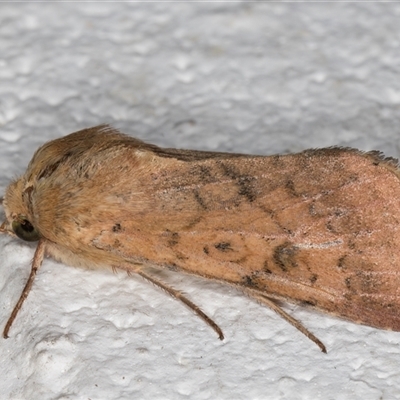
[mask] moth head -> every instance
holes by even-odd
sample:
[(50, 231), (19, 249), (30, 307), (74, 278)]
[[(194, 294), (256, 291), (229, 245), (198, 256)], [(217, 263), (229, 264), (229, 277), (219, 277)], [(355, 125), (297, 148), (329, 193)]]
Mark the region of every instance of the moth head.
[(26, 217), (19, 215), (17, 219), (12, 222), (12, 229), (15, 234), (21, 239), (27, 241), (38, 241), (40, 238), (38, 231), (35, 228), (29, 221)]
[(0, 231), (14, 236), (15, 235), (21, 239), (27, 241), (36, 241), (40, 239), (40, 235), (34, 224), (33, 216), (30, 210), (32, 208), (31, 197), (32, 187), (25, 187), (23, 179), (19, 178), (8, 186), (3, 201), (3, 205), (6, 219), (0, 227)]

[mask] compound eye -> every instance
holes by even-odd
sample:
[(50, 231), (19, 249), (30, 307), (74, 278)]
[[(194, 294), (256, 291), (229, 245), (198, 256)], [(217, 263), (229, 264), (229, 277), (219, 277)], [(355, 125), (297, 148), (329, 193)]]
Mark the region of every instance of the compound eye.
[(12, 228), (15, 234), (21, 239), (27, 241), (37, 241), (40, 239), (40, 235), (37, 231), (29, 221), (25, 219), (21, 219), (19, 220), (14, 220), (12, 223)]

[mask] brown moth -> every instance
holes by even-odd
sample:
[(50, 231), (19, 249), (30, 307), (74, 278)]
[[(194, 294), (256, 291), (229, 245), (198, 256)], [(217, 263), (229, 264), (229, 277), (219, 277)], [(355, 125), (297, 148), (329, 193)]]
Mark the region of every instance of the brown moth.
[(281, 309), (276, 301), (282, 300), (307, 305), (349, 320), (379, 328), (400, 331), (400, 183), (396, 160), (384, 157), (378, 152), (365, 153), (349, 148), (331, 148), (311, 150), (289, 155), (259, 156), (160, 148), (125, 135), (105, 125), (80, 131), (47, 143), (36, 151), (24, 175), (10, 184), (6, 191), (3, 203), (6, 217), (0, 230), (28, 241), (39, 241), (32, 265), (31, 275), (5, 327), (3, 335), (7, 338), (10, 327), (31, 287), (45, 254), (73, 267), (109, 267), (138, 274), (185, 303), (217, 332), (221, 340), (223, 332), (201, 309), (176, 290), (164, 284), (146, 270), (147, 266), (165, 267), (171, 270), (178, 270), (235, 285), (252, 298), (270, 307), (312, 340), (326, 353), (325, 346), (301, 324)]

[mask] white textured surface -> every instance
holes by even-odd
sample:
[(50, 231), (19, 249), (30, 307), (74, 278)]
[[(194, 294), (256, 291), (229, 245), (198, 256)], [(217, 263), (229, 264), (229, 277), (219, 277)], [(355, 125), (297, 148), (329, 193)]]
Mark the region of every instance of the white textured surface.
[[(130, 134), (160, 145), (269, 154), (337, 144), (365, 149), (380, 149), (392, 156), (399, 156), (400, 84), (400, 5), (395, 3), (322, 4), (312, 3), (161, 3), (113, 3), (1, 3), (0, 9), (0, 192), (4, 191), (9, 180), (23, 171), (34, 150), (45, 141), (82, 128), (106, 122)], [(287, 308), (327, 345), (327, 355), (277, 316), (229, 287), (182, 275), (169, 276), (170, 283), (183, 290), (221, 325), (227, 338), (221, 343), (207, 326), (183, 306), (140, 279), (109, 273), (78, 270), (46, 260), (29, 296), (12, 329), (10, 340), (0, 339), (0, 399), (324, 399), (394, 399), (400, 397), (400, 334), (360, 326), (292, 306)], [(0, 240), (0, 319), (3, 325), (16, 301), (28, 275), (34, 248), (23, 242), (2, 236)]]

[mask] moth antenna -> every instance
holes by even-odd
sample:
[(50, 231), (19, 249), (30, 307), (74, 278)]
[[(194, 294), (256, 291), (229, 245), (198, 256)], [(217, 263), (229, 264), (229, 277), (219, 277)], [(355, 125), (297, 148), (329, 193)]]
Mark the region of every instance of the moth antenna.
[(42, 263), (44, 257), (45, 251), (45, 239), (40, 239), (33, 258), (31, 270), (28, 280), (22, 292), (20, 297), (11, 314), (6, 324), (3, 332), (3, 336), (5, 339), (9, 337), (8, 334), (11, 327), (17, 315), (29, 293), (33, 284), (36, 274)]
[(137, 270), (136, 273), (141, 276), (145, 279), (162, 289), (174, 298), (175, 298), (181, 301), (187, 306), (191, 309), (204, 321), (216, 332), (220, 340), (224, 339), (223, 333), (220, 327), (209, 317), (195, 304), (186, 297), (179, 291), (166, 285), (162, 282), (156, 279), (140, 270)]
[(260, 303), (266, 305), (278, 314), (289, 323), (292, 325), (312, 341), (320, 348), (323, 353), (327, 353), (325, 345), (313, 334), (298, 321), (287, 313), (272, 300), (266, 296), (262, 295), (257, 292), (250, 289), (244, 289), (243, 291), (251, 297)]

